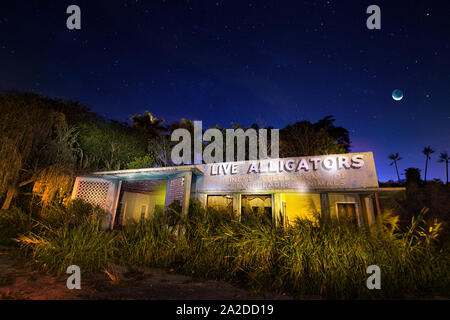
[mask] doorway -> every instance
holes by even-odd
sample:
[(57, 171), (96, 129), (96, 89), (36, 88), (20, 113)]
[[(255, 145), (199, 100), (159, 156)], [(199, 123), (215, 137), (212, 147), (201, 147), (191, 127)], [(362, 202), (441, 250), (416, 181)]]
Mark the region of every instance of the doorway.
[(348, 222), (352, 224), (357, 225), (357, 216), (356, 203), (336, 203), (337, 209), (337, 217), (340, 223), (341, 222)]
[(241, 222), (248, 224), (261, 223), (272, 223), (272, 194), (252, 194), (250, 195), (241, 195)]
[(115, 226), (121, 226), (126, 225), (127, 222), (132, 220), (137, 222), (142, 221), (151, 217), (162, 208), (164, 207), (165, 202), (166, 184), (166, 180), (160, 179), (151, 179), (147, 180), (141, 180), (123, 181), (119, 200), (119, 204), (114, 223)]

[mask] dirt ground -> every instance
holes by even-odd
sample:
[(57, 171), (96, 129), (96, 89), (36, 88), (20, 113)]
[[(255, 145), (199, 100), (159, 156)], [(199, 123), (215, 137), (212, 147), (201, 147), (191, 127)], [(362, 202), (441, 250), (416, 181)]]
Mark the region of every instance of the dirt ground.
[(65, 284), (69, 276), (55, 277), (43, 274), (33, 269), (30, 265), (13, 255), (11, 249), (4, 247), (0, 247), (0, 299), (56, 300), (141, 299), (172, 300), (170, 299), (205, 300), (221, 299), (225, 300), (280, 299), (290, 299), (287, 295), (265, 294), (258, 294), (232, 285), (223, 281), (199, 280), (189, 277), (158, 269), (143, 268), (139, 269), (133, 269), (117, 266), (109, 268), (109, 273), (81, 273), (81, 290), (69, 290)]

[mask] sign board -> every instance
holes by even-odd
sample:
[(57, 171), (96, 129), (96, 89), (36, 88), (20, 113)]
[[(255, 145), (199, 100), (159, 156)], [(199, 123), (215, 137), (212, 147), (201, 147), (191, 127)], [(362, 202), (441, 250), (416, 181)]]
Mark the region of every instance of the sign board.
[(373, 156), (371, 152), (363, 153), (355, 153), (331, 155), (290, 158), (232, 162), (206, 164), (203, 176), (197, 178), (196, 191), (201, 192), (215, 191), (220, 192), (255, 192), (275, 190), (303, 191), (352, 189), (371, 188), (378, 187), (378, 183)]

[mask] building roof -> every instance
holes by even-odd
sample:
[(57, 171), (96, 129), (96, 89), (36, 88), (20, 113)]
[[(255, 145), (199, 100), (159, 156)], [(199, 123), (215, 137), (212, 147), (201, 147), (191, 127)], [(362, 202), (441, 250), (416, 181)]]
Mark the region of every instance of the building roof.
[(186, 172), (191, 172), (197, 175), (204, 175), (204, 165), (183, 165), (185, 166), (161, 167), (150, 168), (140, 169), (131, 169), (123, 170), (107, 171), (95, 172), (89, 175), (92, 176), (96, 176), (107, 179), (127, 179), (131, 180), (136, 179), (159, 179), (166, 178), (171, 175)]

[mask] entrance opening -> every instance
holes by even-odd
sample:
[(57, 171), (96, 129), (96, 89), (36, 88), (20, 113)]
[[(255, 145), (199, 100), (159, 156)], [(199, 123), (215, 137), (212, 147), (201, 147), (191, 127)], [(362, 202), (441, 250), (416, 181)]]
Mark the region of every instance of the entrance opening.
[(119, 226), (125, 225), (129, 220), (141, 221), (152, 216), (164, 207), (166, 187), (166, 180), (135, 180), (131, 181), (123, 181), (119, 201), (119, 205), (116, 214), (114, 225)]
[(262, 194), (258, 195), (241, 195), (241, 222), (248, 224), (257, 223), (272, 223), (272, 195), (268, 194)]
[(339, 221), (342, 222), (348, 222), (357, 225), (356, 204), (357, 203), (337, 203), (337, 216)]
[(207, 207), (212, 219), (217, 219), (217, 221), (231, 221), (234, 219), (233, 206), (233, 197), (230, 193), (225, 195), (207, 195)]
[(216, 211), (220, 211), (232, 214), (233, 210), (233, 199), (232, 195), (208, 195), (207, 200), (207, 207)]

